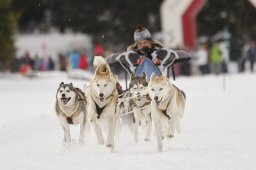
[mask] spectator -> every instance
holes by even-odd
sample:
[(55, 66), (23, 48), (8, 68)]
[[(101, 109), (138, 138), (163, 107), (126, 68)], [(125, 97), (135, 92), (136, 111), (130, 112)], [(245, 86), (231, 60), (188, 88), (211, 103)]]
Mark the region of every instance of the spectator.
[(254, 64), (256, 56), (256, 52), (255, 45), (254, 43), (250, 43), (249, 47), (247, 51), (247, 56), (250, 63), (250, 71), (253, 72), (254, 72)]
[(79, 68), (84, 70), (88, 70), (88, 64), (87, 55), (85, 53), (81, 53), (80, 55), (79, 62)]
[(98, 42), (96, 42), (94, 46), (94, 56), (103, 56), (104, 54), (104, 49), (103, 45)]
[(67, 58), (64, 54), (59, 53), (58, 55), (58, 59), (59, 67), (60, 71), (67, 71), (67, 67), (68, 63)]
[(55, 64), (51, 56), (48, 58), (48, 70), (54, 70), (55, 68)]
[(196, 61), (196, 65), (197, 65), (199, 69), (201, 74), (204, 75), (209, 73), (208, 57), (208, 52), (206, 44), (201, 44), (198, 49), (195, 53)]
[(71, 52), (70, 56), (71, 68), (73, 69), (75, 69), (79, 68), (79, 61), (80, 55), (78, 51), (77, 50), (73, 50), (75, 51)]
[(211, 56), (210, 56), (212, 68), (213, 73), (217, 75), (221, 73), (222, 71), (222, 55), (221, 51), (219, 47), (219, 44), (216, 42), (215, 41), (211, 49)]

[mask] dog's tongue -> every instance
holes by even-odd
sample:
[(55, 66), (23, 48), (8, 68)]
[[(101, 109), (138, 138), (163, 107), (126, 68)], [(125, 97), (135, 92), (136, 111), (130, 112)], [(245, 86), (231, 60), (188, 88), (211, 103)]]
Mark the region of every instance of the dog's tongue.
[(68, 99), (67, 98), (63, 98), (61, 99), (64, 104), (66, 104)]
[(140, 101), (142, 100), (142, 96), (138, 96), (137, 100)]
[(103, 102), (104, 101), (104, 97), (100, 97), (100, 101)]

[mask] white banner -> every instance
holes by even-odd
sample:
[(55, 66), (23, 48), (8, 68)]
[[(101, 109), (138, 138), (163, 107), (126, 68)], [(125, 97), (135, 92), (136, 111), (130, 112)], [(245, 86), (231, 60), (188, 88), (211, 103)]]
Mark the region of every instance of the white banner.
[(256, 0), (249, 0), (253, 5), (256, 9)]
[(173, 48), (184, 45), (183, 44), (183, 38), (182, 19), (182, 15), (188, 7), (192, 1), (193, 0), (166, 0), (162, 3), (161, 8), (161, 20), (163, 36), (163, 41), (164, 45), (168, 48)]

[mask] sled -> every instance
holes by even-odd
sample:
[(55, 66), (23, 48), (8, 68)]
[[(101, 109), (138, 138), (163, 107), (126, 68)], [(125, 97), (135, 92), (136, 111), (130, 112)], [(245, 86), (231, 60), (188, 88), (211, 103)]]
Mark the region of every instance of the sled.
[[(184, 51), (180, 50), (176, 50), (176, 51), (164, 48), (162, 48), (153, 52), (152, 55), (154, 55), (158, 57), (161, 61), (161, 63), (157, 65), (152, 62), (149, 58), (145, 56), (142, 58), (139, 54), (134, 51), (127, 51), (123, 53), (119, 54), (114, 54), (110, 56), (107, 57), (107, 61), (108, 63), (116, 66), (115, 64), (120, 64), (121, 66), (125, 71), (125, 78), (126, 90), (128, 86), (128, 75), (134, 74), (137, 76), (142, 76), (144, 71), (147, 75), (147, 79), (148, 81), (151, 75), (151, 74), (160, 75), (164, 74), (165, 75), (169, 78), (170, 77), (169, 72), (171, 68), (173, 80), (174, 79), (175, 81), (175, 75), (174, 68), (175, 64), (181, 63), (188, 62), (191, 58), (190, 54)], [(137, 61), (141, 61), (138, 65)]]
[(151, 80), (150, 79), (150, 76), (153, 74), (158, 76), (162, 75), (161, 71), (160, 70), (150, 59), (146, 58), (143, 58), (145, 59), (141, 62), (136, 71), (135, 74), (136, 77), (142, 77), (145, 72), (147, 76), (147, 81)]

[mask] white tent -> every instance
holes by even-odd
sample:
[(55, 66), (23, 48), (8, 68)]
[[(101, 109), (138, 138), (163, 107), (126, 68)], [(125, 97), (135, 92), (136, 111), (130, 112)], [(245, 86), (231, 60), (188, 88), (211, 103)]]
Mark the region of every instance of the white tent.
[(74, 49), (83, 50), (91, 50), (92, 46), (91, 37), (85, 34), (79, 33), (75, 34), (71, 33), (59, 34), (61, 33), (51, 33), (47, 34), (19, 34), (15, 36), (15, 45), (17, 49), (16, 56), (19, 57), (23, 55), (25, 51), (31, 52), (32, 53), (37, 54), (40, 56), (45, 56), (50, 55), (54, 56), (59, 53), (65, 53), (69, 51)]

